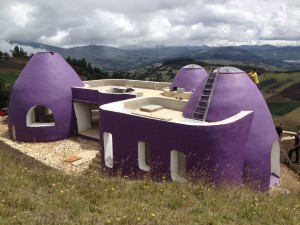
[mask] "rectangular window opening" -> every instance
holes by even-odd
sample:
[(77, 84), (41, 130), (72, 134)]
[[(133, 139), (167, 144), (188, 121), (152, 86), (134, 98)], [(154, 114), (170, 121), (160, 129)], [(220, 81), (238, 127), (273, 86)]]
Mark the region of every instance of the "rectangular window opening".
[(145, 171), (149, 171), (151, 169), (150, 166), (150, 146), (149, 144), (142, 141), (139, 141), (138, 144), (138, 164), (140, 169)]
[(184, 153), (180, 152), (181, 151), (172, 150), (171, 153), (171, 161), (170, 165), (171, 175), (172, 180), (180, 182), (184, 182), (185, 180), (186, 161)]

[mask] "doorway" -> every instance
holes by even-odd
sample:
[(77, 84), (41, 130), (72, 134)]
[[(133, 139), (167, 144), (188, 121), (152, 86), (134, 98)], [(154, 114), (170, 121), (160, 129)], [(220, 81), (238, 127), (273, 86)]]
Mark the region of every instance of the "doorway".
[(90, 138), (99, 140), (99, 106), (95, 104), (93, 104), (82, 102), (74, 102), (74, 107), (77, 123), (77, 131), (79, 135), (86, 137), (90, 137)]

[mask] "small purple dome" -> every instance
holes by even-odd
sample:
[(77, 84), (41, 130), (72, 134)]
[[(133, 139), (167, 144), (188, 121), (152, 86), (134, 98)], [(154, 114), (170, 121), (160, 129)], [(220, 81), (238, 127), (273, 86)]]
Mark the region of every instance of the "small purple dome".
[(73, 108), (71, 87), (75, 86), (80, 87), (85, 86), (77, 74), (65, 60), (62, 56), (57, 53), (47, 52), (43, 52), (33, 56), (22, 71), (15, 83), (12, 89), (9, 106), (9, 122), (8, 122), (10, 137), (18, 141), (53, 141), (63, 139), (74, 135), (76, 128), (75, 118)]
[(174, 89), (172, 88), (175, 87), (184, 88), (187, 92), (193, 91), (204, 83), (207, 79), (208, 75), (204, 68), (198, 65), (192, 64), (183, 67), (178, 71), (170, 87), (170, 89)]
[[(242, 111), (254, 111), (254, 116), (245, 149), (244, 166), (244, 179), (257, 182), (262, 190), (266, 190), (269, 188), (270, 180), (270, 175), (275, 171), (271, 171), (271, 168), (279, 167), (279, 160), (271, 162), (271, 154), (272, 154), (279, 149), (278, 140), (271, 114), (265, 101), (261, 93), (255, 84), (251, 80), (245, 72), (233, 67), (224, 67), (219, 70), (219, 75), (211, 101), (207, 116), (206, 121), (213, 122), (223, 120), (236, 114)], [(203, 87), (199, 87), (190, 99), (184, 111), (184, 117), (191, 118), (202, 91)], [(279, 172), (275, 175), (279, 176)]]

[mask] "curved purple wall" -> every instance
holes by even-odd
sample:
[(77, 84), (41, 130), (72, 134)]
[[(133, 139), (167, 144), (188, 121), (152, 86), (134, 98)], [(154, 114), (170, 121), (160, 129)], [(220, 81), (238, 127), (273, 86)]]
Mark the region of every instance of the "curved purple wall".
[[(244, 180), (254, 181), (259, 183), (261, 190), (267, 190), (269, 187), (271, 171), (271, 153), (273, 142), (278, 139), (270, 112), (264, 99), (261, 93), (256, 86), (243, 71), (234, 70), (230, 71), (223, 70), (219, 75), (206, 120), (209, 122), (219, 121), (234, 115), (242, 110), (247, 110), (254, 111), (254, 115), (245, 149), (244, 174)], [(197, 102), (201, 94), (202, 88), (198, 88), (187, 104), (184, 115), (187, 117), (191, 117)]]
[(208, 75), (206, 71), (200, 66), (192, 64), (190, 65), (185, 66), (178, 71), (170, 87), (171, 90), (174, 86), (176, 87), (185, 88), (185, 91), (191, 91), (195, 90), (202, 84), (207, 80)]
[[(149, 118), (111, 111), (106, 110), (100, 107), (100, 145), (103, 146), (101, 154), (102, 159), (101, 162), (104, 170), (112, 173), (121, 171), (128, 176), (132, 176), (137, 175), (143, 172), (138, 166), (138, 141), (144, 141), (150, 145), (151, 170), (148, 172), (157, 177), (163, 174), (170, 177), (170, 154), (172, 150), (176, 150), (185, 154), (186, 158), (186, 173), (193, 174), (197, 180), (205, 172), (205, 179), (210, 182), (223, 183), (234, 185), (239, 185), (243, 182), (244, 146), (247, 139), (250, 125), (253, 117), (252, 113), (234, 122), (226, 124), (210, 126), (190, 125), (157, 120)], [(105, 152), (103, 132), (108, 132), (112, 134), (113, 158), (113, 168), (109, 168), (105, 166)]]
[[(73, 135), (76, 128), (75, 117), (72, 102), (72, 92), (71, 87), (76, 86), (82, 87), (84, 85), (77, 74), (62, 57), (62, 56), (57, 53), (44, 52), (34, 55), (27, 64), (19, 76), (13, 87), (10, 99), (9, 110), (9, 132), (12, 139), (13, 135), (12, 129), (14, 125), (17, 141), (53, 141), (63, 139)], [(37, 127), (28, 127), (26, 124), (26, 116), (29, 109), (37, 105), (45, 105), (54, 112), (55, 126)]]

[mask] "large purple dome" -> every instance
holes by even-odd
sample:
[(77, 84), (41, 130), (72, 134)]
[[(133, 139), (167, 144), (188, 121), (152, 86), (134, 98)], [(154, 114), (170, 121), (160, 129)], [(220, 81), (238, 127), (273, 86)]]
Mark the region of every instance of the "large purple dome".
[(183, 67), (178, 71), (170, 87), (170, 89), (174, 89), (172, 88), (175, 87), (183, 88), (188, 92), (193, 91), (198, 87), (205, 82), (208, 76), (207, 71), (206, 73), (205, 69), (198, 65), (192, 64)]
[(69, 65), (59, 53), (45, 52), (39, 53), (33, 56), (22, 71), (15, 83), (12, 89), (9, 106), (9, 124), (8, 122), (10, 137), (18, 141), (51, 141), (63, 139), (74, 135), (76, 128), (75, 118), (72, 103), (72, 92), (71, 87), (75, 86), (80, 87), (85, 86), (77, 74)]
[[(268, 190), (270, 183), (270, 179), (272, 172), (279, 177), (279, 149), (278, 138), (270, 112), (266, 103), (260, 91), (257, 87), (251, 80), (245, 72), (233, 67), (221, 67), (216, 83), (213, 95), (211, 100), (206, 119), (207, 122), (211, 122), (220, 121), (232, 116), (242, 111), (253, 111), (254, 115), (245, 149), (244, 166), (244, 179), (257, 182), (262, 190)], [(189, 101), (184, 111), (184, 116), (188, 118), (192, 117), (193, 112), (200, 97), (203, 87), (198, 87)], [(221, 136), (219, 140), (223, 140)]]

